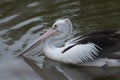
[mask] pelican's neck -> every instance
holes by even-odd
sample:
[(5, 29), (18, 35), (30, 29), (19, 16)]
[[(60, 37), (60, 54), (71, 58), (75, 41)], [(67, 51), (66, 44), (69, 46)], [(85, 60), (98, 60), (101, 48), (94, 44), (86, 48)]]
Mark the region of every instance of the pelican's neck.
[[(67, 34), (65, 34), (57, 36), (52, 37), (45, 41), (44, 51), (46, 56), (49, 58), (53, 59), (54, 60), (60, 61), (61, 59), (62, 53), (61, 52), (63, 51), (64, 47), (60, 47), (61, 45), (62, 44), (63, 44), (65, 39), (67, 39), (70, 35), (71, 33)], [(59, 44), (60, 44), (60, 45), (59, 46)]]

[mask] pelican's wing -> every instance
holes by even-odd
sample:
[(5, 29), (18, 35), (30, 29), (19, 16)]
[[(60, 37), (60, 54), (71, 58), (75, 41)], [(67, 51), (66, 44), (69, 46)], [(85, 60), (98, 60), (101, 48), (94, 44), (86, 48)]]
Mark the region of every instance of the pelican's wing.
[(102, 31), (96, 32), (86, 35), (78, 37), (66, 43), (65, 47), (66, 45), (66, 47), (63, 51), (63, 55), (69, 55), (68, 59), (69, 57), (69, 60), (71, 56), (71, 59), (75, 59), (76, 61), (74, 62), (79, 62), (83, 63), (83, 61), (86, 62), (93, 61), (97, 58), (99, 57), (100, 58), (116, 58), (120, 59), (120, 55), (112, 54), (111, 53), (120, 51), (120, 31), (110, 30), (106, 30), (108, 31)]
[(99, 50), (97, 48), (101, 49), (98, 47), (98, 46), (93, 43), (89, 43), (85, 44), (73, 45), (69, 46), (69, 48), (67, 51), (68, 46), (67, 48), (67, 45), (65, 49), (67, 50), (63, 52), (63, 55), (62, 60), (67, 63), (67, 62), (70, 63), (85, 63), (90, 62), (95, 60), (99, 54)]
[(73, 44), (77, 44), (75, 43), (83, 39), (82, 36), (78, 36), (80, 37), (77, 37), (73, 39), (72, 39), (65, 43), (65, 47), (66, 46)]
[(77, 37), (69, 41), (64, 45), (68, 45), (73, 44), (80, 42), (86, 43), (87, 41), (85, 40), (90, 40), (90, 38), (94, 40), (95, 40), (95, 36), (96, 37), (98, 38), (96, 39), (103, 40), (99, 38), (107, 37), (111, 35), (116, 34), (120, 35), (120, 30), (104, 30), (102, 31), (97, 31), (86, 35), (80, 36)]

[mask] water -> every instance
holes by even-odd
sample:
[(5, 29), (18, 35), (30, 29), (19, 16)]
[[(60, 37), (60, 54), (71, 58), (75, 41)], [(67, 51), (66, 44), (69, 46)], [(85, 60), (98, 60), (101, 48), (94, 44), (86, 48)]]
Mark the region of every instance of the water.
[[(45, 32), (54, 22), (55, 21), (59, 19), (70, 18), (72, 22), (74, 27), (73, 35), (71, 38), (84, 34), (98, 30), (111, 29), (119, 29), (120, 27), (120, 1), (118, 0), (0, 0), (0, 66), (1, 64), (0, 71), (0, 78), (3, 80), (56, 80), (120, 80), (120, 68), (107, 68), (79, 67), (73, 66), (60, 63), (47, 59), (49, 58), (44, 58), (43, 54), (42, 53), (39, 59), (40, 59), (40, 63), (35, 64), (37, 63), (31, 61), (28, 59), (20, 59), (13, 56), (15, 55), (21, 51), (32, 42)], [(38, 48), (32, 52), (35, 54), (39, 52), (39, 48)]]

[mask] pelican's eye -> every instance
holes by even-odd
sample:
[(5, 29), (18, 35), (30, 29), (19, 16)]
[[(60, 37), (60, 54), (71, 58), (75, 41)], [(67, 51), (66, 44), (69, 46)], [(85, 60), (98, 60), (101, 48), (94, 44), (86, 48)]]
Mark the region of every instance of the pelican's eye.
[(55, 29), (57, 29), (58, 26), (56, 24), (52, 27)]

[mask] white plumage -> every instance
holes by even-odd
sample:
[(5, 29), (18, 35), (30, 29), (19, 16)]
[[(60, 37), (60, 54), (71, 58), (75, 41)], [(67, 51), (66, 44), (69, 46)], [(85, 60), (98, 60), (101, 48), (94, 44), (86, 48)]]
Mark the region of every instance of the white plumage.
[(62, 61), (65, 62), (78, 64), (79, 63), (90, 62), (87, 60), (94, 60), (95, 56), (99, 55), (97, 53), (99, 52), (95, 46), (96, 46), (96, 45), (92, 43), (87, 43), (89, 44), (85, 44), (75, 45), (74, 47), (62, 54)]
[[(108, 66), (110, 62), (111, 63), (117, 64), (117, 66), (120, 65), (119, 57), (116, 59), (109, 58), (110, 51), (111, 52), (115, 52), (120, 51), (120, 42), (116, 42), (120, 40), (120, 33), (117, 31), (101, 31), (97, 32), (82, 36), (76, 38), (69, 41), (65, 43), (65, 46), (61, 47), (59, 47), (59, 44), (63, 43), (63, 41), (69, 37), (71, 35), (72, 29), (73, 28), (72, 25), (71, 21), (68, 19), (64, 19), (62, 20), (56, 21), (50, 29), (43, 35), (34, 42), (23, 51), (20, 55), (24, 54), (24, 53), (28, 52), (32, 49), (39, 45), (40, 43), (45, 41), (44, 48), (44, 52), (47, 57), (51, 59), (65, 63), (77, 64), (78, 65), (96, 66)], [(113, 50), (112, 48), (117, 48)], [(116, 47), (116, 43), (118, 44)], [(110, 49), (112, 50), (109, 50)]]

